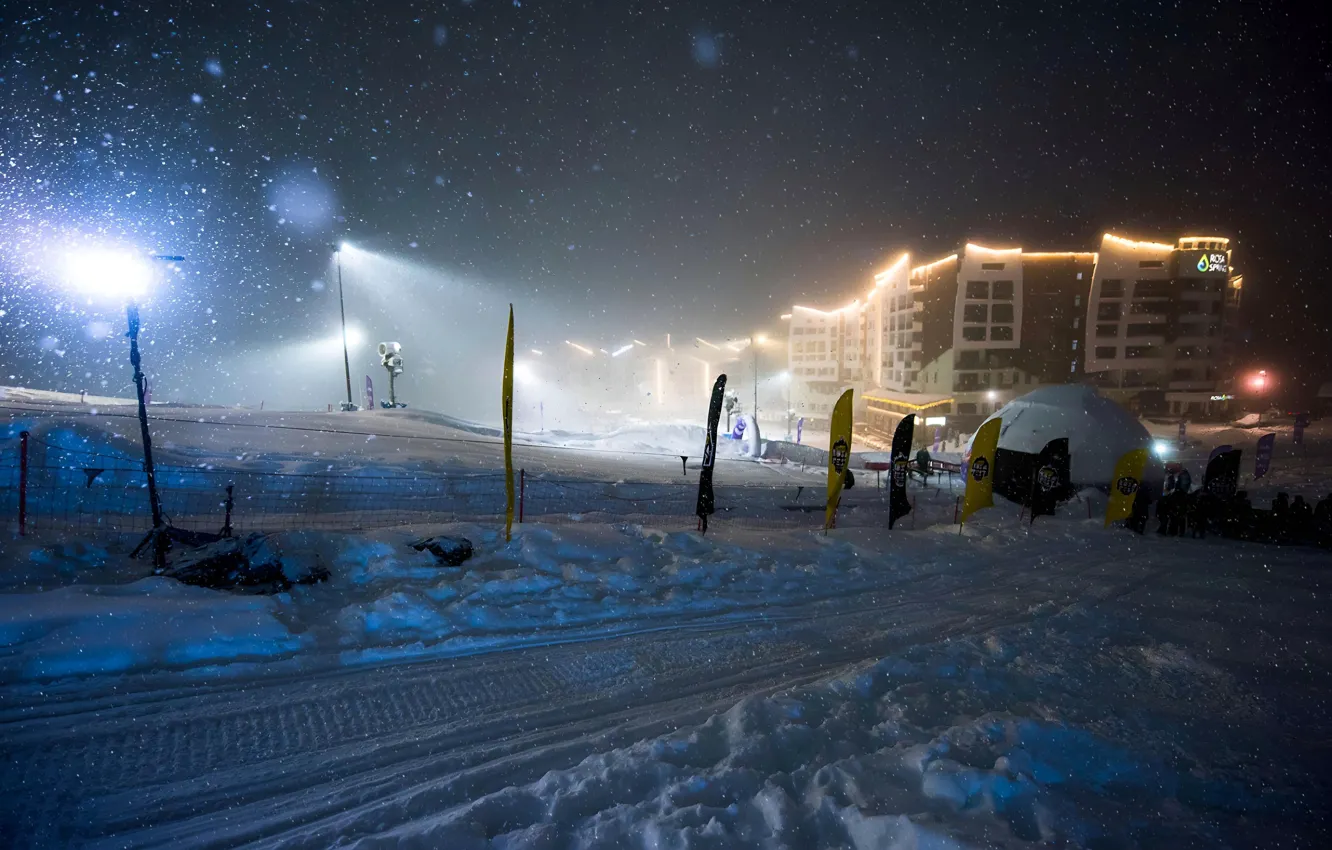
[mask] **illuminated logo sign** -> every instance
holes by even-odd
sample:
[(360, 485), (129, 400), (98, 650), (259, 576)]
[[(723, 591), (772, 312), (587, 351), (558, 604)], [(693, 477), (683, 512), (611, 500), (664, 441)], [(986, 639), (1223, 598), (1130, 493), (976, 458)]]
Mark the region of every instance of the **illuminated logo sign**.
[(1211, 401), (1226, 401), (1233, 400), (1235, 396), (1228, 394), (1224, 394), (1220, 395), (1212, 395), (1210, 398)]
[(1228, 257), (1225, 252), (1203, 251), (1195, 254), (1191, 253), (1180, 258), (1179, 275), (1183, 277), (1198, 275), (1229, 275), (1230, 271)]

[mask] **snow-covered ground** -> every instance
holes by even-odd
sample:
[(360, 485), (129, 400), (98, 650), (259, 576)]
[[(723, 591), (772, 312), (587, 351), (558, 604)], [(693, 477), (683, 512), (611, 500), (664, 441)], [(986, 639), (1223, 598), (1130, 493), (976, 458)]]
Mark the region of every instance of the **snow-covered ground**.
[[(579, 476), (601, 488), (554, 499), (506, 543), (494, 519), (386, 529), (278, 532), (270, 540), (294, 572), (325, 566), (330, 580), (267, 597), (185, 587), (125, 557), (132, 535), (52, 532), (0, 539), (0, 846), (654, 847), (986, 848), (1043, 845), (1098, 848), (1329, 847), (1328, 792), (1332, 783), (1327, 551), (1214, 540), (1144, 537), (1100, 527), (1104, 503), (1094, 491), (1030, 526), (1003, 500), (957, 531), (948, 481), (911, 488), (917, 509), (891, 532), (871, 473), (848, 493), (839, 529), (819, 534), (821, 470), (735, 460), (718, 466), (719, 512), (705, 538), (686, 521), (696, 469), (683, 476), (673, 453), (702, 433), (683, 427), (663, 434), (634, 427), (613, 435), (527, 435), (516, 453), (533, 478)], [(489, 429), (423, 412), (307, 414), (154, 407), (164, 462), (294, 472), (328, 469), (455, 475), (493, 473), (499, 449)], [(9, 433), (26, 428), (47, 445), (134, 459), (133, 419), (78, 410), (65, 398), (9, 403)], [(1270, 487), (1315, 495), (1331, 481), (1327, 434), (1316, 423), (1304, 448), (1279, 431)], [(463, 567), (442, 567), (407, 544), (424, 533), (465, 534), (477, 549)], [(1220, 441), (1251, 449), (1261, 431), (1194, 428), (1181, 458), (1196, 470)], [(734, 506), (766, 488), (772, 500)]]
[[(487, 529), (470, 529), (480, 551), (464, 568), (440, 568), (406, 549), (404, 536), (286, 538), (284, 555), (327, 559), (333, 579), (277, 598), (240, 597), (149, 578), (117, 585), (121, 561), (99, 565), (96, 550), (26, 549), (28, 589), (3, 595), (0, 724), (9, 758), (0, 772), (0, 839), (8, 846), (325, 846), (340, 842), (370, 847), (993, 847), (1036, 841), (1084, 847), (1326, 846), (1329, 716), (1326, 552), (1217, 541), (1142, 538), (1071, 517), (1025, 525), (996, 509), (966, 528), (904, 531), (661, 533), (637, 525), (525, 526), (508, 545)], [(43, 573), (52, 590), (32, 591)]]

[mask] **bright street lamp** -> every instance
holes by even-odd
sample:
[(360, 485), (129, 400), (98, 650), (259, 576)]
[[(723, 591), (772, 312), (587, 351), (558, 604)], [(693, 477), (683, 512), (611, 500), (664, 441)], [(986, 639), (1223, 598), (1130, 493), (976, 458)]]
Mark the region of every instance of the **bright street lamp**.
[(103, 248), (74, 249), (66, 254), (60, 260), (60, 275), (67, 285), (81, 294), (96, 298), (125, 299), (139, 299), (146, 296), (155, 272), (149, 258), (127, 251)]
[(68, 286), (89, 297), (115, 301), (124, 301), (126, 308), (130, 354), (144, 457), (144, 466), (153, 525), (152, 529), (132, 552), (131, 557), (137, 556), (147, 545), (152, 544), (155, 569), (160, 572), (166, 568), (165, 555), (170, 541), (169, 530), (164, 519), (156, 480), (146, 402), (146, 381), (142, 369), (139, 343), (140, 319), (138, 299), (146, 296), (156, 275), (152, 260), (173, 263), (183, 262), (184, 257), (167, 255), (145, 256), (130, 251), (100, 248), (73, 249), (64, 254), (60, 262), (60, 275)]

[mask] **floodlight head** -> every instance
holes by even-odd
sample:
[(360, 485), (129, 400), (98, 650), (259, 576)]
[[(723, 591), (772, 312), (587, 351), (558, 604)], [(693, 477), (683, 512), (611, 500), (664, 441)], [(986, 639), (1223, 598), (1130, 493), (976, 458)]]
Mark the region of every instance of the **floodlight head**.
[(154, 269), (149, 259), (130, 251), (104, 248), (81, 247), (71, 249), (64, 253), (59, 262), (60, 275), (65, 284), (83, 295), (111, 300), (132, 300), (141, 298), (148, 293), (154, 277)]

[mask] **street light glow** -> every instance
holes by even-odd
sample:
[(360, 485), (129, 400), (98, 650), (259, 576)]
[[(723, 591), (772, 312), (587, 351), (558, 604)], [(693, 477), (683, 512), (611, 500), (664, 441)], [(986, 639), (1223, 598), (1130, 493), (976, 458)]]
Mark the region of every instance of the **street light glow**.
[(69, 287), (86, 296), (118, 300), (139, 299), (146, 295), (153, 281), (154, 269), (149, 259), (131, 251), (103, 248), (76, 248), (65, 252), (59, 264), (61, 278)]

